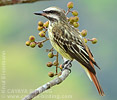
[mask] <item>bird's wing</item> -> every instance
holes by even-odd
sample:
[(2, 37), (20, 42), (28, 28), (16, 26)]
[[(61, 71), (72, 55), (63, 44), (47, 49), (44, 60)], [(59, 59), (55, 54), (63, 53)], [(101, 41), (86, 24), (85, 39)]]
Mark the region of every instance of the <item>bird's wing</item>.
[(66, 30), (65, 26), (61, 28), (62, 27), (56, 26), (58, 27), (53, 28), (53, 32), (52, 32), (54, 35), (54, 40), (58, 46), (62, 49), (74, 59), (75, 59), (80, 62), (80, 63), (85, 70), (90, 79), (93, 81), (98, 91), (101, 96), (105, 96), (104, 95), (103, 89), (102, 89), (100, 84), (96, 76), (96, 72), (94, 66), (95, 65), (99, 68), (95, 61), (91, 52), (87, 45), (84, 42), (84, 41), (80, 35), (80, 34), (77, 30), (73, 28), (74, 29), (70, 29), (73, 27), (68, 27)]
[(70, 27), (66, 28), (68, 27), (62, 27), (62, 28), (58, 26), (56, 27), (54, 27), (52, 31), (54, 36), (54, 40), (59, 47), (60, 47), (74, 59), (75, 59), (81, 63), (83, 65), (90, 71), (95, 74), (96, 74), (94, 67), (92, 67), (90, 61), (97, 66), (96, 62), (94, 60), (91, 52), (88, 47), (84, 42), (84, 41), (81, 36), (79, 32), (78, 34), (78, 31), (74, 29), (73, 31)]

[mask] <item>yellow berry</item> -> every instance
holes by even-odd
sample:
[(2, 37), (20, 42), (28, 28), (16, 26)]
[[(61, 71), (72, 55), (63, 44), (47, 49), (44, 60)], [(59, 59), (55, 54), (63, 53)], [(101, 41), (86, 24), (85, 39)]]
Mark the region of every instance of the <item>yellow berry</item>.
[(39, 36), (41, 37), (45, 37), (45, 31), (41, 31), (40, 33), (39, 31)]
[(39, 48), (42, 48), (43, 47), (43, 43), (39, 42), (38, 45)]
[(35, 37), (34, 36), (30, 36), (29, 39), (29, 41), (34, 42), (35, 41)]
[(69, 20), (70, 24), (73, 24), (74, 20), (74, 17), (70, 17)]
[(73, 8), (73, 2), (68, 2), (67, 6), (69, 9)]
[(75, 22), (78, 22), (79, 21), (79, 17), (77, 16), (75, 16), (74, 19)]
[(96, 44), (98, 40), (95, 38), (90, 39), (92, 40), (92, 42), (91, 40), (92, 44)]
[(35, 42), (31, 42), (30, 45), (30, 47), (34, 48), (36, 45), (36, 43)]
[(30, 41), (26, 41), (27, 42), (25, 43), (28, 47), (30, 45)]
[(49, 58), (53, 58), (54, 56), (52, 52), (49, 52), (48, 55)]
[(54, 66), (57, 66), (58, 64), (59, 63), (55, 60), (53, 63)]
[(54, 73), (53, 72), (49, 72), (48, 75), (49, 77), (53, 77), (54, 75)]
[(48, 21), (46, 22), (45, 22), (43, 26), (47, 28), (48, 28), (49, 24), (49, 21)]
[(41, 26), (39, 26), (37, 27), (38, 31), (42, 31), (43, 29), (43, 27)]
[(41, 21), (39, 21), (38, 24), (39, 26), (43, 26), (43, 22)]
[(85, 29), (81, 31), (81, 34), (84, 38), (87, 34), (87, 30)]
[(79, 23), (75, 22), (74, 21), (73, 25), (75, 28), (79, 27)]
[(72, 10), (72, 15), (74, 16), (78, 16), (78, 12), (74, 10), (73, 12)]
[(52, 67), (53, 63), (52, 62), (48, 62), (47, 65), (47, 67)]

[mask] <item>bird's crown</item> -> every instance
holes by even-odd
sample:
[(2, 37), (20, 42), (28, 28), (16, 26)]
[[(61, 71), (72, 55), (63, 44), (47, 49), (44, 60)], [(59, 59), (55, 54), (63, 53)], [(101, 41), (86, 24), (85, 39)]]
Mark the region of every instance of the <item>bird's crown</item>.
[(43, 12), (53, 13), (57, 12), (55, 13), (64, 13), (64, 10), (58, 7), (48, 7), (50, 8), (45, 8), (47, 9), (43, 10)]

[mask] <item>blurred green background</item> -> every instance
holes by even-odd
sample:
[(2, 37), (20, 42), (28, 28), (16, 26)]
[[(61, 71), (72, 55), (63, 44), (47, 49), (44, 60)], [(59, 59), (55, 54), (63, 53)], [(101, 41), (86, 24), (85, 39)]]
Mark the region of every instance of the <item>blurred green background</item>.
[[(30, 35), (34, 35), (37, 41), (42, 39), (38, 37), (37, 24), (38, 20), (46, 21), (46, 19), (42, 17), (36, 16), (33, 13), (36, 11), (40, 11), (48, 7), (53, 6), (57, 6), (67, 10), (67, 4), (70, 0), (55, 0), (57, 1), (51, 0), (53, 1), (42, 1), (34, 3), (28, 4), (21, 4), (8, 6), (0, 7), (0, 72), (1, 76), (0, 83), (0, 91), (5, 90), (5, 94), (1, 92), (0, 100), (20, 100), (31, 91), (42, 85), (47, 82), (53, 79), (48, 77), (48, 71), (55, 71), (55, 68), (47, 68), (45, 64), (49, 61), (53, 61), (55, 59), (48, 59), (45, 49), (51, 47), (50, 42), (45, 43), (43, 49), (39, 49), (38, 47), (32, 48), (25, 46), (25, 41), (27, 41)], [(96, 68), (99, 81), (104, 90), (106, 96), (103, 97), (99, 96), (95, 87), (78, 63), (74, 61), (72, 69), (72, 72), (68, 78), (61, 84), (52, 88), (46, 92), (42, 94), (33, 100), (57, 100), (55, 99), (65, 100), (117, 100), (117, 60), (117, 56), (116, 52), (117, 48), (116, 39), (117, 33), (117, 0), (72, 0), (74, 3), (74, 7), (79, 13), (79, 18), (80, 28), (79, 26), (80, 32), (83, 28), (88, 30), (88, 38), (96, 37), (98, 39), (98, 43), (96, 45), (88, 44), (92, 51), (98, 64), (101, 68), (101, 71)], [(5, 51), (5, 59), (3, 59), (4, 53)], [(5, 73), (3, 76), (3, 72), (5, 67)], [(1, 79), (4, 75), (6, 79)], [(5, 61), (5, 65), (3, 69), (4, 60)], [(61, 64), (62, 62), (61, 58), (60, 60)], [(2, 82), (5, 81), (5, 83)]]

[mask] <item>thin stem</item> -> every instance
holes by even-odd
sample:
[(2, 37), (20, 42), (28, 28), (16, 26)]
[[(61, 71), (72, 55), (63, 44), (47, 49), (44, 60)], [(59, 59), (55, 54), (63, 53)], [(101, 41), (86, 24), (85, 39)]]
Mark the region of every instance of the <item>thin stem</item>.
[(94, 41), (91, 39), (87, 39), (87, 41)]
[(45, 38), (46, 40), (50, 40), (49, 39), (46, 35)]
[(43, 43), (49, 40), (49, 38), (45, 38), (47, 39), (40, 41)]
[(46, 38), (46, 39), (39, 42), (35, 42), (36, 44), (41, 43), (43, 43), (49, 40), (49, 38)]
[(43, 26), (43, 27), (45, 30), (45, 32), (49, 29), (47, 28)]
[(53, 46), (51, 49), (46, 49), (46, 52), (53, 52), (54, 50)]
[(69, 8), (66, 13), (65, 15), (67, 16), (69, 12), (72, 12), (70, 10), (72, 9)]
[(57, 61), (56, 69), (56, 74), (58, 74), (58, 55), (59, 55), (57, 51), (56, 58), (56, 63)]

